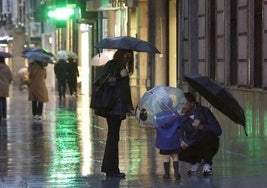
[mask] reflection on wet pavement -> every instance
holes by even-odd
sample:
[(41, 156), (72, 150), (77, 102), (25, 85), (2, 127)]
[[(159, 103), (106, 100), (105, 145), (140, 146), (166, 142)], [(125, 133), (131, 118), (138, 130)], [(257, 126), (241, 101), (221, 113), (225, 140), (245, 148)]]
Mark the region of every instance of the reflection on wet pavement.
[(120, 169), (128, 175), (125, 179), (112, 178), (108, 180), (100, 171), (106, 136), (106, 124), (104, 119), (93, 115), (89, 108), (89, 96), (81, 95), (77, 98), (67, 96), (65, 100), (60, 101), (53, 92), (50, 92), (50, 101), (44, 105), (44, 116), (42, 121), (32, 120), (31, 111), (31, 104), (27, 100), (27, 92), (22, 92), (14, 88), (8, 101), (8, 120), (1, 120), (0, 131), (0, 183), (1, 187), (103, 187), (156, 187), (254, 187), (267, 187), (267, 181), (265, 173), (267, 168), (267, 147), (266, 143), (267, 129), (267, 94), (262, 92), (248, 92), (241, 94), (233, 89), (233, 93), (244, 107), (246, 115), (248, 136), (245, 136), (242, 126), (235, 124), (219, 112), (212, 108), (223, 128), (223, 134), (221, 138), (221, 147), (214, 159), (213, 171), (215, 175), (208, 177), (203, 177), (200, 170), (195, 176), (188, 176), (187, 171), (190, 165), (186, 163), (180, 162), (180, 171), (183, 178), (179, 181), (171, 180), (166, 182), (162, 180), (163, 170), (162, 159), (158, 151), (154, 146), (155, 130), (148, 128), (140, 128), (133, 117), (129, 118), (123, 122), (121, 131), (120, 150)]

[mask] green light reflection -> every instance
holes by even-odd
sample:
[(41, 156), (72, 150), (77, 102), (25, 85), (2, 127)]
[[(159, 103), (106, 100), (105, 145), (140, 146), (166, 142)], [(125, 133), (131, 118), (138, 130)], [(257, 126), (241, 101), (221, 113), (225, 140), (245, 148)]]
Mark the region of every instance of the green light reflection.
[(263, 121), (263, 129), (264, 127), (263, 131), (264, 129), (264, 135), (266, 138), (267, 134), (267, 110), (264, 114)]
[[(252, 126), (252, 109), (248, 107), (247, 107), (245, 111), (246, 121), (246, 127), (248, 135), (252, 135), (253, 131)], [(243, 134), (242, 135), (243, 137)]]
[(69, 186), (71, 185), (75, 185), (75, 179), (80, 173), (80, 165), (81, 161), (79, 143), (79, 136), (77, 128), (77, 118), (75, 112), (69, 111), (65, 109), (60, 109), (60, 108), (56, 110), (56, 114), (55, 137), (53, 141), (54, 143), (54, 150), (52, 150), (52, 154), (50, 162), (49, 167), (50, 182), (56, 185), (61, 185), (65, 184)]

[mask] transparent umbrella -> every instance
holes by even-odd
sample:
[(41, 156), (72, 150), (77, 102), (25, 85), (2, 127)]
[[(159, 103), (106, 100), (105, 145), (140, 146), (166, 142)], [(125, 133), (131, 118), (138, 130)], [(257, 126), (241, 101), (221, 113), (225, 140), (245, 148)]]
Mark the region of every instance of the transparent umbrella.
[(139, 101), (136, 110), (136, 118), (139, 123), (140, 128), (141, 127), (151, 127), (156, 128), (159, 126), (163, 126), (169, 122), (174, 120), (179, 117), (179, 112), (182, 108), (186, 101), (182, 90), (178, 88), (166, 86), (157, 86), (147, 91)]
[(19, 69), (17, 73), (20, 78), (25, 77), (26, 74), (27, 76), (28, 72), (28, 67), (24, 67), (20, 69)]
[(67, 50), (61, 50), (57, 52), (56, 58), (58, 59), (67, 60), (68, 58), (68, 54), (69, 54)]
[(114, 52), (115, 51), (107, 51), (100, 53), (96, 55), (91, 59), (90, 64), (93, 66), (101, 66), (105, 64), (110, 60), (113, 58)]

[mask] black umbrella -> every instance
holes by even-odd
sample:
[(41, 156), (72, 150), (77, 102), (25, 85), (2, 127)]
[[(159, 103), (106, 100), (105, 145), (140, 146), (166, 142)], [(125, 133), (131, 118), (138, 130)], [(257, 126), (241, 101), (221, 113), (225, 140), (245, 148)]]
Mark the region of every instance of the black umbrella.
[(24, 52), (23, 57), (33, 60), (39, 61), (45, 63), (49, 63), (54, 64), (54, 63), (51, 58), (52, 57), (48, 55), (37, 51), (29, 51), (25, 53)]
[(9, 53), (7, 52), (6, 52), (0, 51), (0, 57), (9, 58), (13, 56)]
[(22, 53), (24, 54), (28, 52), (39, 52), (50, 56), (52, 57), (55, 55), (53, 53), (47, 50), (42, 48), (32, 47), (26, 47)]
[(230, 92), (222, 85), (214, 80), (209, 78), (210, 77), (203, 76), (199, 74), (188, 74), (184, 76), (185, 78), (193, 89), (200, 93), (200, 95), (204, 97), (209, 103), (228, 117), (236, 123), (242, 125), (244, 128), (246, 136), (247, 135), (246, 128), (245, 130), (246, 125), (246, 121), (243, 108), (240, 105)]
[(136, 38), (128, 36), (123, 36), (119, 37), (105, 38), (98, 43), (96, 45), (97, 48), (108, 49), (123, 49), (141, 52), (147, 52), (156, 53), (160, 53), (158, 49), (152, 44), (146, 41)]

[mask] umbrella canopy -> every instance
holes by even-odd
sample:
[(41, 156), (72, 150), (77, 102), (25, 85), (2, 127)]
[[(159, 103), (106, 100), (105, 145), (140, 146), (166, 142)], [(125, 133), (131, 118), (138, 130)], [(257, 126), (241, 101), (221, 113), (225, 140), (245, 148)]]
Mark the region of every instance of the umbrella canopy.
[(24, 67), (20, 69), (19, 69), (17, 73), (19, 77), (24, 77), (25, 74), (28, 74), (28, 67)]
[(60, 59), (67, 60), (68, 56), (68, 51), (64, 50), (61, 50), (57, 52), (57, 58)]
[(39, 61), (45, 63), (49, 63), (54, 64), (51, 58), (52, 57), (48, 55), (37, 51), (30, 51), (25, 53), (24, 52), (23, 57), (33, 60)]
[(114, 52), (115, 51), (107, 51), (100, 53), (96, 55), (90, 60), (90, 64), (93, 66), (101, 66), (105, 64), (110, 60), (113, 58)]
[(70, 51), (67, 51), (67, 58), (70, 59), (78, 59), (78, 55), (74, 52)]
[(59, 50), (61, 51), (57, 51), (56, 57), (59, 61), (60, 59), (64, 60), (73, 59), (75, 60), (78, 59), (78, 56), (75, 52), (66, 50)]
[(245, 129), (246, 123), (244, 112), (243, 108), (240, 105), (230, 92), (222, 85), (214, 80), (209, 78), (210, 77), (203, 76), (199, 74), (188, 74), (184, 76), (185, 78), (193, 89), (200, 93), (200, 95), (204, 97), (211, 105), (220, 111), (228, 117), (233, 121), (243, 126), (244, 126), (245, 133), (247, 134)]
[(123, 36), (119, 37), (105, 38), (98, 43), (96, 45), (97, 48), (108, 49), (123, 49), (141, 52), (147, 52), (156, 53), (160, 53), (158, 49), (152, 44), (146, 41), (136, 38), (128, 36)]
[(22, 53), (24, 54), (28, 52), (38, 52), (51, 56), (52, 57), (55, 55), (53, 53), (47, 50), (42, 48), (32, 47), (27, 47), (27, 49), (26, 47)]
[(178, 88), (166, 86), (157, 86), (147, 91), (139, 101), (136, 110), (136, 118), (139, 123), (140, 127), (157, 127), (162, 126), (167, 123), (179, 117), (179, 112), (182, 108), (186, 101), (182, 90)]
[(9, 58), (13, 56), (9, 53), (7, 52), (6, 52), (0, 51), (0, 57)]

